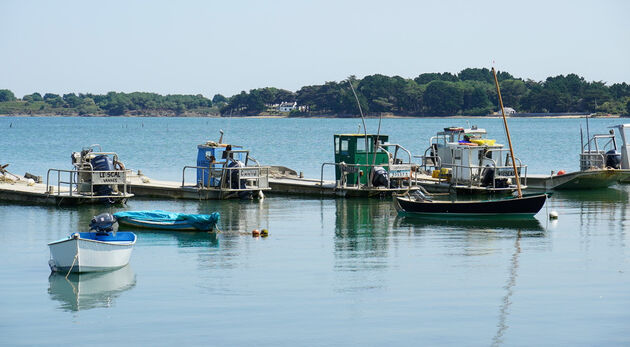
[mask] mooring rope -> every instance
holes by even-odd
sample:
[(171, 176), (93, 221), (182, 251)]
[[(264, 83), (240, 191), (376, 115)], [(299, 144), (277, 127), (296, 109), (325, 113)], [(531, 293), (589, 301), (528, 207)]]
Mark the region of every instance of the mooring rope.
[(65, 277), (67, 279), (72, 270), (75, 263), (78, 257), (78, 255), (77, 253), (74, 257), (73, 262), (68, 272)]

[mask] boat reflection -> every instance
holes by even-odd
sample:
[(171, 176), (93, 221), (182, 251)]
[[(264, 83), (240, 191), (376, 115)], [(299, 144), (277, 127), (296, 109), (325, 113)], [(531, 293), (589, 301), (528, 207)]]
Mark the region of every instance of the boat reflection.
[(625, 184), (614, 186), (609, 188), (578, 191), (559, 191), (553, 194), (552, 199), (549, 200), (549, 209), (557, 210), (564, 213), (579, 215), (580, 226), (592, 226), (596, 223), (617, 220), (626, 220), (630, 218), (630, 214), (628, 210), (630, 198), (630, 186)]
[(625, 184), (606, 188), (587, 190), (560, 190), (555, 192), (552, 196), (553, 200), (557, 201), (578, 202), (591, 202), (612, 203), (610, 202), (619, 203), (628, 203), (630, 195), (628, 191), (630, 189), (630, 185), (626, 185)]
[(115, 299), (124, 292), (132, 288), (136, 285), (136, 277), (130, 265), (128, 265), (120, 269), (113, 271), (101, 273), (84, 273), (82, 274), (72, 273), (66, 278), (65, 274), (57, 273), (52, 273), (49, 277), (49, 287), (48, 292), (52, 300), (61, 302), (59, 308), (65, 311), (77, 311), (95, 308), (107, 308), (112, 306)]
[(482, 219), (432, 218), (419, 218), (412, 215), (400, 215), (396, 217), (395, 224), (397, 227), (418, 229), (422, 229), (426, 228), (435, 229), (436, 227), (450, 229), (460, 229), (474, 231), (516, 231), (518, 230), (527, 232), (527, 236), (544, 236), (545, 230), (539, 220), (533, 217), (529, 218), (513, 219), (490, 219)]
[(199, 202), (198, 213), (202, 214), (206, 214), (210, 211), (220, 213), (220, 219), (217, 227), (226, 234), (247, 233), (254, 229), (269, 228), (269, 203), (266, 199), (253, 201), (247, 200), (223, 200), (220, 205), (215, 202), (206, 200)]
[(388, 253), (391, 227), (391, 217), (394, 211), (390, 200), (358, 199), (337, 199), (336, 204), (336, 215), (334, 249), (334, 269), (338, 273), (337, 290), (341, 292), (354, 292), (377, 289), (385, 286), (385, 273), (389, 265)]

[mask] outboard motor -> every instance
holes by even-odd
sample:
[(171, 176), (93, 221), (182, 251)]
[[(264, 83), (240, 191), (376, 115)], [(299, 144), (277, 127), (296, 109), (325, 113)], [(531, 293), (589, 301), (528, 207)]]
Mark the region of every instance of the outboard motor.
[(417, 190), (411, 194), (411, 197), (416, 201), (432, 201), (432, 199), (426, 196), (427, 195), (422, 192), (423, 191)]
[(372, 178), (372, 185), (375, 187), (383, 186), (384, 187), (389, 187), (390, 181), (388, 173), (383, 167), (374, 167), (372, 170), (373, 175)]
[(482, 179), (481, 180), (481, 186), (486, 187), (492, 185), (492, 182), (494, 174), (494, 169), (487, 165), (483, 170), (481, 174)]
[[(100, 155), (94, 157), (91, 161), (94, 171), (113, 171), (114, 167), (113, 160), (109, 157), (105, 155)], [(94, 188), (94, 193), (101, 195), (113, 195), (113, 190), (110, 185), (95, 185)]]
[[(246, 189), (246, 179), (239, 179), (239, 174), (238, 170), (230, 170), (230, 188), (235, 189)], [(245, 167), (244, 163), (238, 160), (234, 160), (227, 166), (230, 168), (240, 168)], [(252, 191), (242, 191), (238, 193), (239, 198), (243, 199), (247, 199), (252, 197)]]
[(112, 214), (108, 213), (103, 213), (94, 217), (91, 221), (89, 227), (90, 231), (94, 231), (98, 234), (106, 234), (112, 232), (116, 233), (118, 229), (118, 224), (116, 218)]
[(605, 153), (605, 166), (611, 168), (616, 169), (620, 169), (621, 165), (621, 154), (617, 151), (613, 149), (611, 149)]

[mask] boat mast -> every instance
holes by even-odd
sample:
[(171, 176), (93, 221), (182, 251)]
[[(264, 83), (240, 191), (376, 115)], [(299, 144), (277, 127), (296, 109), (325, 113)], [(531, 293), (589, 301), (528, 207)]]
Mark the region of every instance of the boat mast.
[[(366, 159), (366, 170), (368, 169), (369, 165), (369, 155), (368, 157), (369, 149), (369, 143), (367, 135), (367, 130), (365, 122), (365, 118), (363, 114), (360, 102), (352, 84), (353, 78), (351, 77), (347, 79), (350, 86), (358, 106), (362, 121), (363, 125), (365, 139)], [(370, 173), (368, 177), (368, 187), (371, 187), (372, 182), (371, 171), (370, 169)], [(380, 130), (380, 121), (379, 123), (379, 132)]]
[(492, 66), (492, 71), (494, 78), (498, 96), (503, 119), (510, 151), (511, 159), (517, 186), (518, 196), (520, 198), (522, 198), (522, 193), (520, 183), (520, 179), (517, 170), (511, 139), (509, 130), (506, 118), (498, 81), (495, 69)]

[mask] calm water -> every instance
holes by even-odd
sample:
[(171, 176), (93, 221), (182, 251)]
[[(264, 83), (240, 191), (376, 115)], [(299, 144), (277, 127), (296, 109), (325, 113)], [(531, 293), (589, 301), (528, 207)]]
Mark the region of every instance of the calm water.
[[(170, 345), (174, 344), (219, 345), (554, 345), (630, 345), (630, 184), (602, 190), (555, 194), (535, 220), (518, 222), (426, 220), (397, 216), (389, 200), (267, 198), (261, 202), (132, 200), (121, 210), (162, 209), (191, 213), (221, 212), (221, 234), (140, 232), (130, 266), (111, 273), (68, 277), (49, 275), (47, 243), (85, 227), (93, 216), (109, 209), (100, 207), (64, 208), (0, 204), (0, 253), (6, 264), (0, 268), (0, 345), (75, 344)], [(182, 166), (194, 164), (197, 144), (217, 137), (219, 128), (226, 131), (226, 140), (252, 149), (252, 155), (264, 163), (289, 166), (311, 177), (319, 177), (320, 163), (332, 160), (332, 133), (356, 131), (359, 119), (266, 119), (0, 118), (0, 163), (9, 163), (11, 172), (44, 175), (48, 167), (70, 168), (70, 153), (90, 144), (100, 143), (104, 150), (117, 152), (128, 167), (142, 169), (149, 177), (180, 180)], [(580, 120), (510, 119), (517, 154), (534, 173), (578, 169)], [(465, 125), (465, 120), (383, 120), (383, 132), (416, 154), (422, 154), (435, 131), (449, 125)], [(499, 119), (474, 121), (503, 143), (504, 136)], [(592, 120), (591, 132), (604, 133), (623, 120)], [(271, 236), (262, 240), (249, 236), (253, 228), (269, 228)], [(561, 217), (550, 223), (545, 214), (555, 209)], [(368, 128), (376, 132), (377, 120), (369, 120)]]

